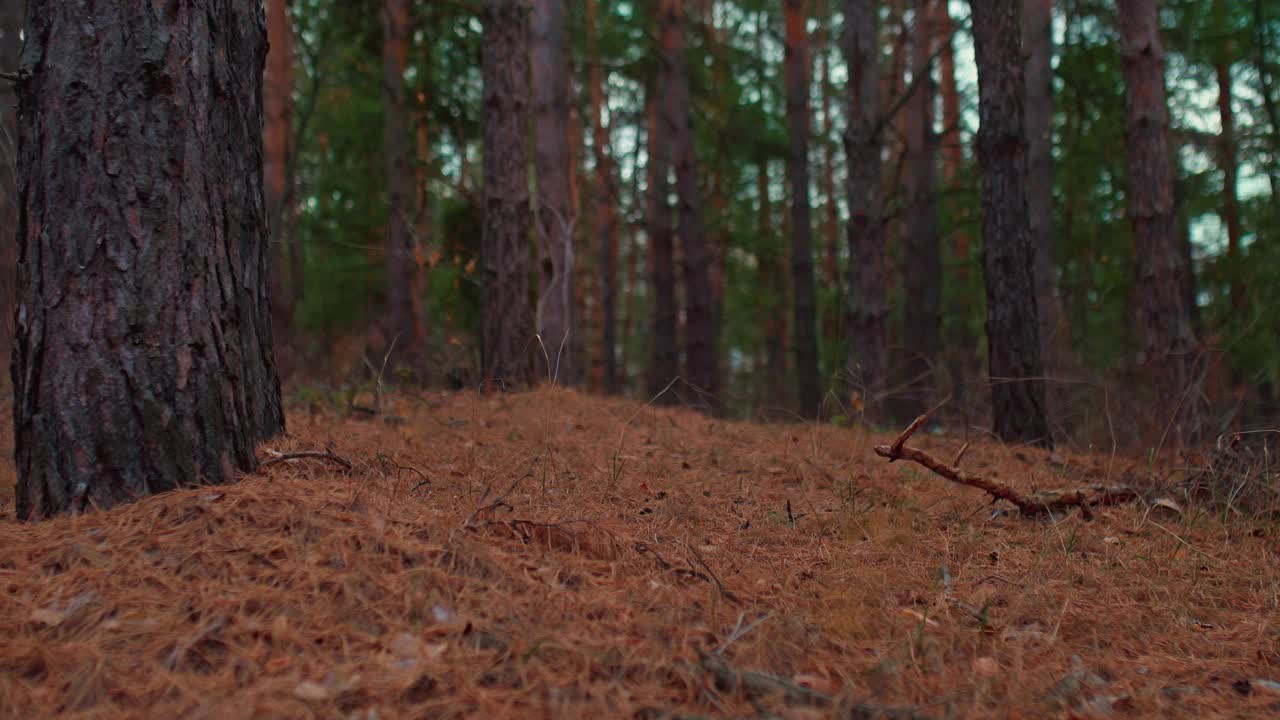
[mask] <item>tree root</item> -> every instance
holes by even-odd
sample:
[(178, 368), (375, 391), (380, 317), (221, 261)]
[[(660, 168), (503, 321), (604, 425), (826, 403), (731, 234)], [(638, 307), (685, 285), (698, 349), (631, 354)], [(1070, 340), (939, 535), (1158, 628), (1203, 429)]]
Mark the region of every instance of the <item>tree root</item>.
[[(1093, 485), (1088, 487), (1026, 496), (1006, 484), (966, 472), (956, 465), (948, 465), (922, 450), (905, 446), (906, 441), (927, 419), (927, 414), (919, 417), (906, 428), (891, 445), (881, 445), (874, 448), (876, 454), (893, 462), (900, 459), (911, 461), (950, 481), (982, 490), (996, 499), (1004, 500), (1016, 506), (1023, 516), (1034, 517), (1079, 508), (1083, 519), (1092, 520), (1091, 507), (1098, 506), (1115, 505), (1140, 499), (1139, 492), (1126, 486)], [(963, 456), (963, 448), (956, 460)]]

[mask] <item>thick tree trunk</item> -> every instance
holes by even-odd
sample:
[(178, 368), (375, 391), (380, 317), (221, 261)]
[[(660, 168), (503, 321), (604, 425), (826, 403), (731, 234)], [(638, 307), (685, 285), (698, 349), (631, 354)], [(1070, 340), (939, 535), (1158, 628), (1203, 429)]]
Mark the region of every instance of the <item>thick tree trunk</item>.
[(1052, 368), (1059, 315), (1055, 274), (1055, 248), (1053, 229), (1053, 201), (1054, 171), (1052, 155), (1053, 110), (1052, 27), (1053, 0), (1023, 0), (1022, 30), (1026, 90), (1025, 119), (1028, 142), (1026, 182), (1031, 241), (1034, 254), (1033, 271), (1043, 357), (1046, 366)]
[(660, 0), (661, 60), (666, 69), (667, 85), (659, 91), (663, 99), (660, 122), (665, 135), (670, 139), (676, 179), (676, 194), (678, 199), (677, 230), (682, 250), (682, 265), (685, 294), (685, 346), (686, 380), (696, 389), (698, 406), (715, 411), (720, 407), (717, 344), (713, 297), (709, 273), (709, 260), (702, 214), (702, 205), (693, 135), (692, 116), (684, 21), (684, 0)]
[(574, 306), (574, 231), (577, 219), (570, 198), (568, 131), (569, 112), (565, 44), (564, 0), (534, 0), (532, 4), (532, 80), (534, 99), (535, 169), (537, 185), (537, 230), (540, 286), (538, 292), (537, 329), (552, 366), (549, 373), (560, 384), (575, 386), (580, 380), (577, 364)]
[(387, 354), (387, 368), (403, 368), (419, 380), (423, 379), (422, 355), (425, 343), (423, 258), (414, 229), (416, 214), (413, 204), (416, 197), (412, 159), (416, 156), (414, 139), (409, 129), (404, 76), (410, 32), (409, 0), (385, 0), (383, 11), (383, 131), (388, 211), (384, 256), (387, 288), (383, 322), (384, 350)]
[(788, 160), (788, 177), (791, 187), (791, 257), (797, 385), (800, 414), (806, 418), (815, 418), (819, 415), (821, 396), (818, 374), (817, 317), (814, 279), (808, 157), (810, 129), (809, 89), (809, 43), (804, 0), (785, 0), (785, 59), (787, 114), (790, 136)]
[(933, 128), (935, 92), (932, 76), (933, 30), (931, 0), (914, 0), (914, 23), (911, 34), (912, 79), (914, 90), (905, 107), (907, 215), (903, 240), (902, 271), (905, 292), (903, 342), (907, 355), (904, 363), (909, 386), (894, 406), (902, 408), (901, 422), (909, 422), (932, 407), (936, 390), (935, 366), (940, 348), (942, 266), (937, 226), (936, 171), (938, 144)]
[(523, 4), (512, 0), (485, 0), (482, 11), (484, 31), (482, 70), (484, 81), (484, 179), (481, 251), (481, 357), (483, 377), (490, 386), (500, 388), (526, 383), (531, 377), (533, 330), (529, 302), (529, 226), (530, 216), (528, 178), (528, 17)]
[(665, 62), (660, 62), (656, 82), (648, 100), (648, 213), (647, 224), (649, 239), (653, 298), (650, 346), (651, 356), (647, 384), (650, 397), (657, 397), (657, 402), (664, 404), (674, 403), (678, 396), (672, 393), (658, 394), (679, 376), (679, 354), (677, 342), (677, 314), (675, 292), (674, 230), (668, 197), (670, 192), (671, 142), (667, 124), (659, 119), (662, 96), (669, 84), (669, 69)]
[(1173, 181), (1168, 140), (1168, 116), (1163, 77), (1164, 54), (1160, 39), (1157, 0), (1117, 0), (1121, 40), (1121, 58), (1126, 87), (1126, 117), (1129, 182), (1129, 209), (1134, 228), (1138, 325), (1144, 340), (1143, 362), (1151, 374), (1156, 412), (1160, 425), (1169, 427), (1169, 437), (1178, 442), (1192, 442), (1201, 432), (1201, 385), (1195, 371), (1198, 343), (1191, 326), (1191, 314), (1184, 293), (1186, 267), (1180, 258), (1174, 215)]
[(596, 180), (596, 217), (594, 230), (599, 242), (598, 256), (599, 260), (598, 272), (600, 315), (600, 334), (603, 387), (605, 394), (617, 394), (620, 390), (620, 383), (617, 352), (618, 243), (619, 227), (617, 206), (619, 198), (619, 189), (616, 165), (614, 161), (609, 126), (605, 124), (604, 114), (607, 98), (597, 31), (596, 14), (596, 3), (590, 2), (585, 4), (589, 50), (591, 55), (590, 72), (590, 98)]
[(1023, 114), (1024, 82), (1020, 49), (1019, 0), (971, 0), (971, 5), (980, 95), (980, 124), (977, 147), (982, 178), (983, 256), (986, 283), (988, 354), (995, 434), (1003, 441), (1053, 445), (1047, 422), (1036, 297), (1034, 291), (1034, 253), (1030, 238), (1025, 178), (1027, 145)]
[[(17, 235), (19, 213), (18, 209), (16, 176), (18, 127), (16, 114), (17, 100), (12, 83), (0, 79), (0, 358), (7, 363), (10, 359), (16, 288), (16, 268), (19, 239)], [(10, 72), (17, 68), (22, 47), (21, 35), (24, 2), (17, 0), (0, 1), (0, 69)]]
[(862, 400), (866, 417), (873, 421), (880, 421), (887, 372), (885, 252), (885, 227), (881, 179), (883, 132), (880, 115), (880, 73), (877, 59), (880, 51), (875, 30), (879, 4), (874, 0), (845, 0), (846, 24), (844, 50), (848, 71), (848, 127), (845, 138), (848, 172), (847, 188), (850, 219), (847, 230), (849, 261), (846, 297), (847, 309), (846, 329), (849, 345), (849, 371), (855, 390)]
[(178, 4), (161, 14), (152, 3), (132, 0), (99, 5), (92, 14), (65, 0), (31, 1), (18, 92), (20, 103), (20, 217), (19, 304), (13, 368), (18, 517), (30, 518), (102, 508), (181, 486), (225, 482), (256, 466), (255, 445), (285, 426), (272, 351), (268, 281), (268, 226), (262, 181), (262, 74), (266, 51), (265, 18), (260, 4), (217, 0), (200, 5)]

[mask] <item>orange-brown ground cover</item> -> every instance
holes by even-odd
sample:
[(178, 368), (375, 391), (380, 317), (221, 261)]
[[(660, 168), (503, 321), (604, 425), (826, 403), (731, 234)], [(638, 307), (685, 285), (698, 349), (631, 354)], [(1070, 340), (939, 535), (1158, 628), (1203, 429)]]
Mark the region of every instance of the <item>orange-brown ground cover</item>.
[[(171, 493), (105, 512), (35, 524), (15, 523), (9, 498), (0, 520), (0, 716), (7, 717), (750, 717), (853, 717), (853, 701), (940, 717), (1253, 717), (1280, 711), (1280, 697), (1266, 680), (1280, 680), (1278, 537), (1258, 525), (1196, 513), (1158, 518), (1141, 504), (1098, 510), (1096, 519), (1028, 520), (994, 512), (982, 494), (873, 456), (871, 446), (892, 438), (828, 426), (734, 424), (695, 414), (545, 390), (506, 396), (424, 394), (395, 400), (393, 422), (298, 408), (289, 415), (289, 432), (262, 452), (330, 448), (355, 463), (351, 473), (323, 460), (276, 463), (234, 485)], [(1049, 456), (1038, 451), (979, 443), (965, 455), (964, 466), (1025, 488), (1118, 478), (1125, 463), (1109, 456)], [(707, 668), (779, 675), (793, 688), (754, 679), (750, 689), (730, 688)], [(960, 441), (921, 433), (911, 442), (949, 459)]]

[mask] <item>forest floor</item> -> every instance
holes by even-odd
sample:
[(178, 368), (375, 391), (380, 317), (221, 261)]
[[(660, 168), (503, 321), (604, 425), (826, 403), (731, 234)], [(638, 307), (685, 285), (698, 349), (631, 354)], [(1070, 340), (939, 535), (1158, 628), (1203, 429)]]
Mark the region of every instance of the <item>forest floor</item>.
[[(349, 417), (311, 405), (292, 408), (288, 432), (261, 453), (330, 449), (354, 467), (318, 458), (276, 462), (233, 485), (177, 491), (105, 512), (26, 525), (13, 517), (10, 463), (0, 484), (0, 717), (166, 718), (297, 717), (585, 717), (598, 718), (767, 717), (887, 717), (1256, 717), (1280, 712), (1280, 537), (1274, 527), (1195, 511), (1170, 515), (1142, 502), (1036, 521), (1003, 511), (982, 494), (871, 452), (892, 437), (826, 425), (753, 425), (554, 390), (496, 396), (434, 393), (394, 398), (385, 417)], [(963, 467), (1025, 489), (1128, 479), (1147, 474), (1142, 462), (977, 443), (965, 455)], [(912, 443), (950, 459), (961, 440), (922, 432)], [(0, 434), (11, 443), (7, 413)]]

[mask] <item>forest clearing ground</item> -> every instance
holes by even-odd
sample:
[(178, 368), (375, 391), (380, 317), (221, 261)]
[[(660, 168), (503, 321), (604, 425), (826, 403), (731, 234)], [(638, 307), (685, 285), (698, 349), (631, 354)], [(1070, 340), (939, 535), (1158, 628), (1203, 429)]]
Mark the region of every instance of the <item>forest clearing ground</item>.
[[(1280, 711), (1280, 595), (1280, 538), (1274, 528), (1188, 511), (1184, 517), (1158, 518), (1143, 504), (1098, 508), (1091, 523), (1071, 514), (1054, 522), (995, 512), (984, 495), (872, 453), (894, 436), (823, 425), (753, 425), (556, 390), (504, 395), (425, 393), (391, 400), (392, 422), (296, 406), (288, 416), (289, 432), (262, 451), (331, 450), (354, 463), (352, 471), (316, 458), (275, 463), (233, 485), (173, 492), (106, 512), (33, 524), (13, 520), (11, 462), (0, 481), (0, 717), (768, 717), (854, 717), (852, 701), (934, 717), (1252, 717)], [(969, 448), (962, 465), (1024, 489), (1119, 480), (1126, 463), (1117, 457), (1049, 453), (982, 442)], [(708, 670), (727, 668), (784, 677), (789, 686), (728, 688)], [(912, 443), (949, 459), (962, 440), (921, 434)], [(0, 432), (12, 443), (8, 415)]]

